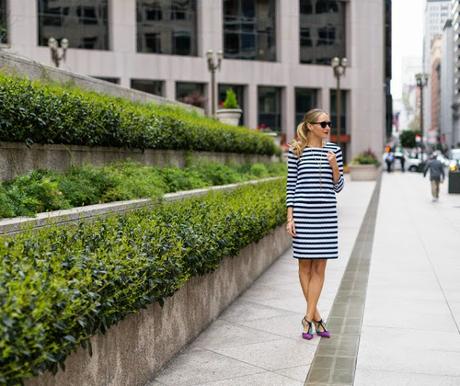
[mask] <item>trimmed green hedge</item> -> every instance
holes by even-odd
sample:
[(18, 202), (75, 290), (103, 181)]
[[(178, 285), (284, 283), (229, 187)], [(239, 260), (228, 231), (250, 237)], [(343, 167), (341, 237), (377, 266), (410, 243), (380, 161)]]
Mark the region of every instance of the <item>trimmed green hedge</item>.
[(160, 168), (127, 161), (113, 163), (104, 167), (85, 166), (75, 167), (64, 173), (60, 173), (47, 170), (36, 170), (7, 182), (0, 183), (0, 218), (34, 215), (36, 213), (115, 201), (142, 198), (151, 198), (156, 201), (166, 193), (245, 181), (265, 177), (286, 175), (287, 170), (286, 163), (273, 163), (265, 164), (261, 163), (237, 165), (233, 164), (226, 165), (214, 162), (196, 162), (185, 168), (171, 167)]
[(115, 215), (89, 223), (60, 227), (54, 227), (2, 238), (0, 245), (0, 383), (11, 385), (46, 370), (57, 371), (58, 367), (78, 345), (88, 347), (89, 338), (96, 333), (105, 332), (110, 326), (151, 303), (157, 301), (163, 306), (163, 299), (174, 294), (191, 276), (202, 275), (216, 269), (224, 256), (236, 256), (242, 248), (260, 239), (285, 221), (285, 177), (277, 180), (242, 187), (230, 192), (211, 192), (205, 196), (186, 199), (182, 201), (164, 203), (152, 210), (141, 210), (125, 215)]
[(282, 152), (274, 143), (272, 139), (263, 134), (247, 128), (225, 125), (220, 122), (180, 108), (151, 103), (143, 104), (75, 88), (43, 83), (0, 74), (0, 141), (46, 144), (66, 144), (96, 146), (108, 146), (145, 149), (169, 149), (278, 155)]

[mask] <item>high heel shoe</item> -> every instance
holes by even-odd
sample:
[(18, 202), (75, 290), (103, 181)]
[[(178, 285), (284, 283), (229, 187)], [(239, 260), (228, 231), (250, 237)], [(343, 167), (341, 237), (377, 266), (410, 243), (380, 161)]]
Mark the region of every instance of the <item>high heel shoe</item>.
[[(315, 328), (317, 335), (322, 337), (329, 338), (330, 338), (331, 334), (330, 333), (326, 328), (324, 324), (322, 319), (318, 320), (320, 321), (313, 320), (313, 321), (315, 324)], [(321, 327), (322, 331), (319, 331), (318, 329), (319, 325)]]
[(301, 321), (304, 330), (302, 333), (302, 338), (304, 339), (311, 340), (314, 336), (313, 332), (312, 321), (308, 321), (305, 316)]

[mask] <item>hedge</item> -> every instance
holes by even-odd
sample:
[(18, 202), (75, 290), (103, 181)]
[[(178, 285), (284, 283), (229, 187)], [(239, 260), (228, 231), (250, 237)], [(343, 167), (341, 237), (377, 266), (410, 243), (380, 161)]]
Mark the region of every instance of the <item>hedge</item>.
[(258, 240), (285, 221), (285, 177), (278, 180), (243, 186), (231, 192), (211, 192), (204, 196), (173, 202), (164, 202), (153, 210), (143, 209), (126, 215), (115, 215), (89, 223), (43, 229), (35, 232), (30, 231), (11, 237), (2, 237), (0, 245), (1, 260), (0, 269), (0, 383), (10, 385), (20, 383), (27, 378), (49, 369), (56, 372), (67, 356), (80, 345), (89, 348), (89, 338), (98, 333), (104, 333), (110, 326), (151, 303), (157, 301), (163, 306), (164, 299), (174, 294), (190, 277), (207, 273), (216, 269), (224, 256), (236, 256), (243, 247)]
[(167, 149), (280, 155), (281, 151), (274, 143), (272, 139), (263, 134), (247, 128), (230, 126), (181, 108), (151, 103), (145, 104), (56, 84), (46, 84), (0, 73), (0, 141), (45, 144), (66, 144), (96, 146), (108, 146), (143, 149)]
[(166, 193), (245, 181), (264, 177), (286, 175), (286, 163), (230, 164), (226, 165), (215, 162), (196, 162), (184, 168), (172, 167), (157, 167), (147, 166), (134, 162), (123, 161), (102, 167), (95, 167), (90, 165), (74, 167), (63, 173), (47, 170), (35, 170), (10, 181), (0, 183), (0, 218), (20, 216), (28, 216), (42, 212), (116, 201), (143, 198), (159, 199)]

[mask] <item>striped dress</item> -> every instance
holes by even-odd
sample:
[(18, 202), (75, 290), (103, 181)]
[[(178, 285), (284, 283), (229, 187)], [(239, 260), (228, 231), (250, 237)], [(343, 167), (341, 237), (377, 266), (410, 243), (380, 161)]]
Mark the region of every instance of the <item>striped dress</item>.
[[(338, 233), (336, 193), (340, 192), (344, 185), (342, 151), (335, 143), (327, 142), (324, 147), (306, 147), (298, 159), (290, 147), (288, 154), (288, 171), (286, 191), (286, 207), (293, 207), (293, 216), (296, 235), (293, 239), (293, 257), (299, 259), (333, 259), (338, 258)], [(333, 174), (327, 158), (328, 151), (333, 151), (336, 155), (337, 162), (341, 176), (335, 185), (332, 178)]]

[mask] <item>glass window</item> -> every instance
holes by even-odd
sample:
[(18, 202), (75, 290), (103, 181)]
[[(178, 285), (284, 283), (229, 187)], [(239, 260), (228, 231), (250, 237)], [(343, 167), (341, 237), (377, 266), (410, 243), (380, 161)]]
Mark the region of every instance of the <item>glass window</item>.
[(180, 82), (176, 82), (176, 100), (180, 101), (184, 103), (189, 104), (205, 109), (207, 101), (207, 98), (205, 94), (205, 83)]
[(119, 78), (109, 77), (105, 77), (93, 76), (93, 78), (101, 80), (112, 83), (116, 84), (120, 84), (120, 80)]
[(258, 125), (259, 129), (268, 129), (274, 131), (281, 132), (281, 87), (273, 87), (259, 86), (258, 89)]
[(275, 0), (224, 0), (224, 24), (223, 28), (224, 38), (224, 57), (231, 59), (242, 59), (253, 60), (276, 61), (276, 15)]
[(329, 65), (333, 56), (346, 57), (345, 20), (345, 2), (332, 0), (300, 0), (300, 62), (308, 64), (318, 64)]
[(7, 25), (8, 21), (7, 14), (7, 0), (0, 0), (0, 44), (7, 44), (8, 40), (8, 29)]
[[(59, 0), (38, 0), (39, 45), (43, 46), (47, 46), (49, 37), (53, 37), (60, 41), (63, 38), (68, 38), (70, 48), (77, 48), (107, 50), (109, 49), (108, 34), (108, 0), (77, 1)], [(88, 5), (81, 5), (85, 3)]]
[(305, 113), (309, 110), (317, 107), (317, 97), (318, 93), (316, 89), (300, 88), (295, 88), (295, 122), (296, 124), (295, 129), (299, 123), (303, 121)]
[(197, 56), (197, 9), (196, 0), (137, 0), (137, 52), (193, 56)]
[(152, 94), (160, 96), (164, 96), (164, 81), (144, 79), (131, 79), (131, 88)]
[(225, 102), (227, 89), (231, 88), (235, 92), (238, 103), (243, 112), (240, 118), (239, 123), (240, 126), (244, 125), (244, 110), (245, 102), (244, 98), (245, 86), (241, 85), (219, 84), (218, 89), (218, 104), (219, 108), (223, 108), (223, 102)]

